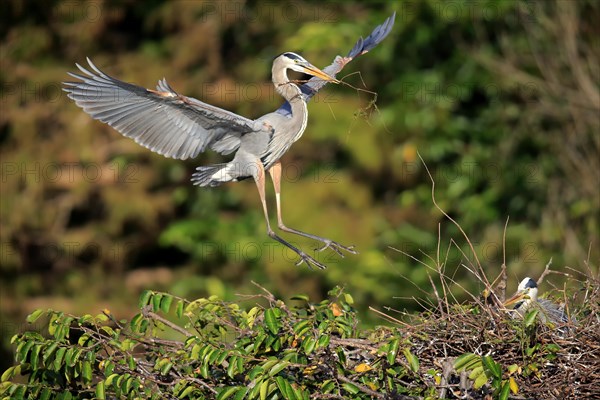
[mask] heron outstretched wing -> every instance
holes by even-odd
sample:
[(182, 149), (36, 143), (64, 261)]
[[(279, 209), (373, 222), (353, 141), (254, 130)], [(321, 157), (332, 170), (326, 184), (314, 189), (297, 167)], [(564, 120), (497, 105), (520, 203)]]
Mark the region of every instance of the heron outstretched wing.
[[(336, 56), (333, 63), (323, 69), (324, 72), (333, 77), (343, 69), (350, 61), (359, 56), (366, 53), (378, 45), (384, 39), (388, 36), (394, 24), (396, 13), (394, 12), (391, 16), (386, 19), (382, 24), (376, 27), (366, 39), (360, 37), (346, 57)], [(329, 82), (316, 77), (312, 77), (308, 82), (300, 86), (306, 103), (324, 86)], [(286, 116), (291, 116), (291, 105), (286, 101), (276, 112)]]
[(78, 69), (84, 74), (68, 73), (80, 82), (64, 82), (64, 89), (70, 98), (87, 113), (92, 117), (108, 124), (125, 136), (132, 138), (141, 145), (164, 156), (179, 159), (193, 158), (208, 148), (227, 155), (238, 148), (241, 136), (256, 129), (256, 122), (228, 111), (179, 94), (171, 88), (165, 79), (160, 80), (155, 91), (124, 82), (107, 75), (95, 66), (88, 57), (91, 71), (77, 64)]

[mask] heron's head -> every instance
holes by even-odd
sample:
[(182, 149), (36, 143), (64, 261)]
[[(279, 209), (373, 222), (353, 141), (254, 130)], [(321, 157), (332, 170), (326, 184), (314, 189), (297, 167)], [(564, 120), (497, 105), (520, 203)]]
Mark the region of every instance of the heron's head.
[(509, 306), (515, 304), (515, 308), (519, 308), (522, 304), (527, 303), (534, 302), (537, 300), (538, 288), (537, 283), (531, 277), (527, 277), (522, 280), (518, 286), (517, 292), (510, 298), (504, 302), (504, 306)]
[(276, 68), (284, 70), (289, 69), (317, 77), (326, 81), (335, 83), (339, 83), (339, 81), (313, 65), (301, 56), (292, 52), (286, 52), (279, 55), (274, 61), (273, 68), (274, 72)]

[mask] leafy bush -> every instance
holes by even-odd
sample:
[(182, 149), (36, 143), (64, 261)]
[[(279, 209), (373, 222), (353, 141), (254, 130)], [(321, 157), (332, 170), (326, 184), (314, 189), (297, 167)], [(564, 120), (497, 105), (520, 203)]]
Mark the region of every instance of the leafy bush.
[[(598, 358), (586, 352), (596, 346), (600, 324), (596, 315), (582, 313), (582, 324), (577, 336), (563, 340), (553, 331), (526, 317), (525, 324), (506, 318), (506, 314), (483, 303), (437, 309), (413, 317), (413, 322), (361, 332), (351, 296), (337, 287), (329, 293), (331, 299), (314, 304), (302, 295), (292, 297), (290, 307), (265, 290), (262, 295), (249, 297), (263, 303), (245, 310), (239, 305), (212, 297), (190, 301), (165, 293), (145, 291), (140, 300), (140, 312), (129, 321), (115, 319), (108, 309), (98, 315), (74, 316), (51, 310), (37, 310), (28, 317), (30, 324), (47, 317), (47, 335), (32, 331), (13, 336), (17, 364), (3, 372), (0, 393), (8, 399), (165, 398), (267, 399), (352, 398), (453, 398), (461, 393), (477, 398), (490, 394), (496, 398), (507, 399), (510, 392), (524, 396), (543, 396), (555, 389), (534, 384), (540, 379), (567, 379), (576, 386), (565, 386), (564, 397), (600, 394), (600, 388), (592, 383), (598, 367)], [(552, 378), (548, 374), (560, 375), (563, 367), (569, 377)], [(468, 377), (457, 382), (460, 375), (469, 372)], [(27, 377), (27, 383), (19, 383), (22, 375)], [(598, 290), (591, 293), (598, 300)]]

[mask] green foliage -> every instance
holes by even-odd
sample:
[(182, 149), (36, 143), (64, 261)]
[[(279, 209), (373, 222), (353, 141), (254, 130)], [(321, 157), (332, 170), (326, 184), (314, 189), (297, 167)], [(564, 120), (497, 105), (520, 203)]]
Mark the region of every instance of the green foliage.
[(480, 389), (485, 385), (489, 383), (493, 391), (494, 398), (504, 400), (508, 399), (511, 390), (514, 395), (518, 394), (518, 387), (514, 378), (510, 377), (503, 379), (504, 376), (501, 365), (493, 360), (491, 356), (479, 356), (472, 353), (466, 353), (457, 358), (453, 367), (459, 372), (466, 371), (470, 371), (469, 378), (474, 382), (473, 386), (476, 391)]
[[(312, 303), (306, 294), (293, 296), (287, 305), (262, 288), (264, 294), (251, 297), (258, 302), (247, 308), (214, 296), (190, 301), (164, 292), (146, 291), (139, 297), (138, 313), (129, 320), (117, 320), (108, 309), (97, 315), (76, 316), (53, 310), (35, 310), (26, 319), (31, 324), (44, 321), (44, 333), (33, 330), (12, 336), (11, 342), (15, 349), (15, 364), (4, 371), (0, 379), (0, 399), (50, 398), (54, 399), (165, 398), (194, 399), (285, 399), (334, 398), (364, 399), (400, 396), (441, 399), (449, 388), (475, 396), (489, 395), (504, 400), (511, 395), (537, 397), (535, 386), (528, 385), (553, 374), (557, 363), (574, 362), (593, 370), (598, 358), (585, 359), (588, 346), (596, 346), (598, 333), (596, 315), (590, 312), (579, 333), (585, 341), (560, 341), (560, 336), (544, 336), (549, 331), (533, 330), (523, 322), (517, 323), (489, 309), (482, 313), (465, 312), (467, 305), (445, 311), (433, 310), (414, 316), (413, 324), (404, 323), (399, 327), (380, 327), (373, 330), (361, 330), (352, 296), (338, 287), (328, 292), (328, 300)], [(597, 387), (585, 386), (585, 377), (579, 377), (580, 393), (598, 394)], [(467, 372), (468, 382), (459, 384), (450, 383), (451, 378)], [(474, 354), (473, 348), (489, 350), (495, 356)], [(497, 328), (493, 332), (488, 329), (491, 322)], [(463, 341), (455, 340), (463, 334), (468, 338)]]
[[(48, 319), (47, 336), (34, 332), (15, 335), (11, 341), (16, 347), (16, 366), (7, 369), (2, 376), (1, 395), (13, 398), (35, 397), (44, 393), (70, 393), (71, 398), (108, 398), (114, 396), (121, 398), (236, 398), (263, 399), (277, 397), (288, 399), (307, 399), (314, 393), (369, 399), (368, 390), (390, 392), (410, 392), (397, 379), (418, 372), (418, 362), (407, 348), (403, 351), (410, 364), (409, 371), (399, 357), (400, 338), (389, 337), (373, 347), (374, 358), (370, 360), (368, 368), (347, 351), (361, 343), (351, 296), (336, 288), (330, 293), (331, 299), (314, 304), (309, 302), (306, 296), (296, 296), (295, 301), (301, 300), (300, 307), (289, 308), (271, 295), (265, 296), (268, 305), (244, 310), (234, 303), (228, 303), (214, 297), (189, 301), (165, 293), (146, 291), (141, 295), (139, 305), (141, 311), (129, 321), (117, 321), (107, 309), (102, 314), (77, 317), (51, 310), (36, 310), (27, 318), (31, 324), (43, 316)], [(15, 379), (22, 375), (27, 376), (27, 384), (18, 383)]]

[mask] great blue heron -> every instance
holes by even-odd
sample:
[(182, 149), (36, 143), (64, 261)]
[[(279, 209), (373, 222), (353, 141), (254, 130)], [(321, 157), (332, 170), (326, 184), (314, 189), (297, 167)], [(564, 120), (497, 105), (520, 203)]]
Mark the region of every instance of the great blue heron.
[(513, 305), (514, 310), (521, 315), (523, 315), (530, 310), (537, 309), (541, 321), (545, 323), (550, 322), (556, 325), (566, 324), (570, 322), (569, 317), (563, 308), (551, 301), (543, 298), (538, 298), (538, 285), (534, 279), (527, 277), (521, 281), (515, 294), (504, 303), (505, 307)]
[[(265, 193), (265, 171), (269, 172), (273, 181), (276, 197), (278, 227), (284, 231), (313, 239), (324, 243), (319, 251), (330, 248), (343, 258), (343, 251), (356, 254), (352, 246), (344, 246), (332, 240), (286, 227), (282, 220), (280, 190), (282, 168), (279, 158), (302, 136), (307, 124), (307, 102), (328, 82), (339, 82), (334, 78), (348, 62), (372, 49), (388, 35), (394, 23), (395, 13), (382, 24), (376, 27), (366, 39), (359, 39), (346, 57), (337, 56), (331, 65), (320, 70), (296, 53), (286, 52), (275, 58), (272, 68), (272, 80), (276, 90), (286, 101), (279, 109), (254, 120), (249, 119), (178, 93), (163, 79), (159, 81), (155, 91), (121, 81), (103, 73), (88, 57), (89, 70), (77, 64), (78, 69), (84, 74), (68, 73), (81, 81), (64, 83), (68, 96), (90, 116), (108, 124), (125, 136), (132, 138), (141, 145), (164, 156), (179, 159), (193, 158), (207, 149), (226, 155), (238, 150), (232, 160), (227, 163), (198, 167), (192, 178), (194, 184), (200, 186), (217, 186), (224, 182), (237, 181), (252, 177), (257, 185), (266, 221), (268, 235), (301, 256), (297, 264), (304, 262), (310, 267), (326, 268), (323, 264), (274, 233), (270, 226)], [(289, 80), (287, 74), (289, 69), (314, 76), (300, 87)]]

